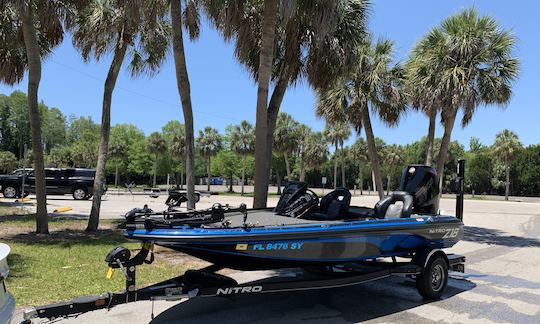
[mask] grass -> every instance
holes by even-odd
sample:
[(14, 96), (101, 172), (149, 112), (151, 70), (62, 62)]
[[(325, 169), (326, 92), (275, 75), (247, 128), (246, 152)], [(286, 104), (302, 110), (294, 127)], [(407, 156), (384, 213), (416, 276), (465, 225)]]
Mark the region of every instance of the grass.
[(21, 208), (14, 207), (10, 205), (7, 205), (0, 203), (0, 216), (12, 215), (17, 214), (21, 212)]
[[(137, 249), (140, 245), (136, 243), (128, 243), (119, 231), (115, 230), (112, 222), (102, 222), (102, 230), (91, 234), (84, 232), (86, 221), (74, 220), (50, 220), (50, 235), (38, 235), (30, 232), (36, 227), (32, 216), (11, 216), (9, 217), (0, 217), (0, 240), (10, 245), (11, 253), (8, 259), (11, 270), (7, 282), (8, 290), (12, 292), (19, 306), (37, 305), (66, 300), (86, 295), (94, 295), (109, 291), (124, 291), (125, 281), (122, 272), (117, 270), (111, 281), (105, 278), (107, 266), (103, 259), (114, 246), (122, 245), (130, 249)], [(188, 268), (197, 266), (196, 261), (186, 260), (181, 263), (175, 255), (164, 250), (157, 250), (154, 264), (138, 266), (137, 283), (139, 287), (179, 275)]]

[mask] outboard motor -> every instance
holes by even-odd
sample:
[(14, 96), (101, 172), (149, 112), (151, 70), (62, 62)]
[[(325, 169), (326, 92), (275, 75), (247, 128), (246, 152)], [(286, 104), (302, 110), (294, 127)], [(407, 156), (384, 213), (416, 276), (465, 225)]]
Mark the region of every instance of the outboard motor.
[(437, 202), (439, 194), (439, 188), (437, 174), (435, 168), (425, 165), (409, 165), (404, 170), (401, 179), (399, 190), (407, 192), (413, 196), (413, 203), (412, 212), (418, 214), (438, 214), (437, 205)]

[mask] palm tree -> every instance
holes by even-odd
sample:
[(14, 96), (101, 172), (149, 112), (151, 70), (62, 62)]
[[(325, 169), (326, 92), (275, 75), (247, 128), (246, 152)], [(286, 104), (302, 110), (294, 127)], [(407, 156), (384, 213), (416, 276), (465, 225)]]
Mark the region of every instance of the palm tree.
[(25, 71), (28, 71), (28, 109), (31, 132), (33, 161), (35, 173), (36, 198), (37, 202), (36, 211), (36, 233), (48, 234), (47, 208), (40, 111), (38, 104), (38, 91), (41, 79), (41, 62), (54, 48), (62, 42), (64, 33), (64, 26), (69, 28), (71, 24), (72, 13), (76, 7), (70, 2), (58, 1), (36, 0), (21, 1), (17, 0), (0, 0), (0, 61), (0, 82), (12, 85), (22, 81)]
[(395, 166), (400, 164), (403, 160), (403, 150), (400, 146), (393, 144), (395, 145), (390, 145), (385, 147), (384, 152), (384, 157), (385, 165), (387, 169), (387, 195), (391, 194), (390, 193), (391, 183), (391, 177), (394, 171)]
[(368, 145), (368, 151), (373, 170), (373, 174), (379, 196), (382, 200), (384, 194), (380, 169), (379, 157), (377, 151), (375, 138), (371, 124), (370, 110), (376, 113), (383, 122), (390, 126), (395, 126), (406, 109), (405, 100), (403, 93), (403, 69), (398, 65), (391, 66), (393, 45), (391, 41), (382, 39), (372, 44), (370, 40), (356, 49), (355, 60), (348, 73), (334, 83), (329, 89), (319, 92), (316, 112), (318, 116), (323, 117), (329, 122), (340, 122), (346, 116), (358, 133), (364, 127)]
[(369, 161), (369, 157), (367, 145), (366, 141), (362, 137), (358, 137), (355, 143), (351, 147), (349, 153), (351, 156), (351, 160), (356, 161), (358, 164), (359, 172), (359, 176), (358, 180), (360, 187), (360, 194), (363, 195), (363, 185), (364, 181), (363, 177), (364, 171), (364, 165)]
[(431, 30), (413, 49), (412, 57), (422, 57), (415, 68), (416, 72), (408, 75), (412, 83), (428, 92), (433, 94), (434, 100), (441, 108), (441, 115), (444, 131), (437, 161), (437, 169), (441, 185), (444, 173), (444, 166), (451, 140), (451, 136), (458, 110), (463, 110), (462, 128), (470, 122), (478, 106), (491, 104), (504, 105), (510, 101), (513, 81), (517, 78), (519, 69), (519, 62), (512, 54), (516, 39), (510, 32), (502, 29), (493, 18), (486, 16), (479, 17), (475, 9), (467, 9), (444, 20), (441, 25)]
[(307, 138), (304, 151), (304, 159), (307, 167), (312, 168), (316, 168), (326, 162), (328, 157), (328, 146), (323, 134), (320, 132), (315, 132), (310, 134)]
[(305, 181), (305, 151), (312, 132), (311, 128), (304, 124), (300, 124), (297, 129), (297, 146), (298, 144), (297, 152), (299, 160), (300, 167), (300, 171), (299, 180), (301, 182)]
[(110, 124), (112, 96), (119, 73), (127, 53), (131, 55), (129, 68), (132, 76), (145, 74), (150, 75), (156, 72), (165, 58), (168, 47), (171, 29), (167, 18), (168, 0), (156, 0), (151, 2), (129, 1), (114, 1), (94, 0), (89, 2), (77, 17), (77, 23), (73, 30), (73, 42), (86, 62), (92, 57), (98, 60), (111, 51), (113, 56), (104, 85), (102, 109), (101, 137), (94, 186), (94, 196), (87, 231), (94, 231), (98, 228), (101, 199), (105, 185), (105, 168), (108, 150), (110, 133)]
[[(351, 51), (361, 40), (365, 34), (368, 5), (367, 0), (313, 1), (273, 1), (275, 5), (280, 4), (279, 10), (265, 8), (271, 1), (248, 3), (241, 1), (231, 0), (227, 1), (206, 1), (205, 5), (211, 20), (222, 33), (226, 40), (235, 40), (235, 54), (241, 63), (245, 65), (263, 88), (259, 88), (256, 127), (256, 158), (254, 208), (266, 207), (270, 168), (273, 148), (274, 132), (280, 107), (287, 88), (301, 77), (305, 77), (314, 88), (318, 89), (328, 86), (330, 81), (347, 69)], [(272, 94), (267, 102), (267, 87), (269, 74), (274, 84)], [(266, 133), (266, 140), (262, 138)]]
[(412, 51), (406, 65), (405, 71), (406, 81), (406, 90), (413, 108), (422, 111), (428, 118), (429, 122), (427, 138), (428, 141), (425, 164), (431, 166), (433, 162), (435, 147), (435, 138), (436, 118), (440, 109), (440, 104), (437, 100), (437, 96), (427, 88), (418, 86), (415, 82), (421, 74), (422, 77), (428, 78), (433, 76), (432, 66), (425, 64), (425, 57), (416, 51)]
[(227, 135), (230, 141), (231, 148), (234, 152), (242, 157), (242, 166), (241, 189), (241, 194), (243, 197), (244, 193), (245, 178), (246, 160), (247, 156), (254, 154), (255, 137), (254, 130), (252, 124), (245, 120), (243, 120), (239, 125), (235, 125), (227, 129), (228, 134)]
[(119, 162), (127, 158), (127, 152), (128, 148), (125, 141), (115, 140), (117, 141), (111, 141), (111, 142), (109, 146), (109, 155), (115, 162), (115, 187), (118, 187), (119, 173)]
[(200, 17), (197, 5), (199, 1), (191, 0), (185, 0), (185, 5), (183, 13), (180, 0), (170, 1), (170, 10), (172, 30), (172, 43), (178, 92), (180, 96), (184, 120), (185, 132), (184, 139), (186, 144), (185, 149), (186, 167), (186, 178), (187, 194), (188, 200), (187, 205), (188, 209), (195, 209), (195, 145), (192, 104), (190, 90), (190, 85), (185, 55), (183, 40), (182, 25), (186, 28), (189, 36), (191, 40), (197, 39), (200, 32)]
[(278, 116), (275, 132), (274, 132), (275, 151), (281, 153), (283, 156), (285, 163), (287, 175), (287, 181), (292, 181), (291, 165), (290, 167), (289, 155), (294, 151), (297, 146), (298, 142), (298, 136), (297, 132), (299, 124), (296, 120), (293, 119), (291, 115), (281, 112)]
[(156, 180), (158, 161), (160, 156), (167, 152), (167, 142), (159, 132), (154, 132), (149, 135), (147, 142), (147, 149), (149, 153), (154, 155), (154, 159), (153, 182), (153, 187), (156, 187)]
[[(348, 139), (351, 134), (350, 127), (348, 123), (344, 122), (336, 122), (328, 124), (327, 122), (323, 135), (327, 138), (329, 142), (335, 145), (334, 160), (334, 189), (337, 188), (337, 184), (338, 154), (339, 154), (341, 159), (342, 179), (342, 187), (346, 187), (345, 171), (344, 164), (344, 152), (343, 145), (344, 141)], [(341, 147), (341, 154), (340, 152)]]
[[(168, 148), (168, 152), (174, 163), (171, 169), (173, 170), (175, 176), (176, 184), (177, 188), (183, 187), (183, 178), (185, 166), (185, 129), (184, 125), (177, 120), (171, 120), (164, 125), (161, 132), (167, 143)], [(178, 179), (178, 171), (180, 174), (180, 179)]]
[(496, 135), (495, 143), (492, 148), (492, 152), (496, 159), (500, 161), (504, 164), (506, 177), (505, 188), (505, 200), (509, 200), (508, 199), (510, 192), (510, 172), (511, 164), (515, 158), (518, 152), (522, 149), (522, 145), (519, 140), (518, 136), (513, 132), (507, 129), (506, 129)]
[[(168, 144), (169, 148), (169, 152), (174, 159), (179, 161), (180, 165), (183, 165), (182, 161), (183, 159), (185, 163), (186, 146), (185, 139), (185, 132), (181, 132), (173, 135), (172, 138)], [(180, 188), (183, 188), (183, 182), (184, 184), (183, 176), (183, 172), (180, 168), (180, 179), (179, 184)], [(177, 185), (178, 187), (178, 182)]]
[(202, 157), (206, 159), (207, 165), (207, 190), (210, 191), (211, 177), (211, 158), (217, 154), (222, 148), (222, 139), (217, 129), (208, 126), (203, 129), (205, 130), (200, 130), (197, 139), (197, 146), (200, 153)]

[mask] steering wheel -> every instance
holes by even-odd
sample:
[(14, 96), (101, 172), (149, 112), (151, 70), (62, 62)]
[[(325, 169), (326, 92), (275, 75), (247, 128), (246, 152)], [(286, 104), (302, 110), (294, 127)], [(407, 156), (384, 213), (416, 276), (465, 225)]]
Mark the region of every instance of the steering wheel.
[(307, 189), (307, 193), (308, 191), (309, 193), (312, 197), (314, 199), (318, 202), (317, 203), (319, 202), (319, 197), (316, 193), (309, 189)]
[(290, 206), (288, 211), (287, 209), (287, 214), (292, 217), (301, 218), (315, 208), (318, 208), (319, 202), (319, 197), (311, 189), (307, 189), (305, 193), (296, 200)]
[[(283, 206), (285, 207), (289, 206), (291, 202), (293, 202), (302, 196), (305, 189), (304, 187), (301, 187), (295, 191), (285, 202)], [(308, 188), (307, 190), (309, 190)]]

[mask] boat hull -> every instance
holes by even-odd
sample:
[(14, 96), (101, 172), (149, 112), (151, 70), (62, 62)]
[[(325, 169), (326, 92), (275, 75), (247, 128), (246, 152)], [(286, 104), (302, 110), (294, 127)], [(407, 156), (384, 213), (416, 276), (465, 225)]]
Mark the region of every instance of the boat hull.
[(149, 242), (197, 257), (210, 262), (230, 268), (247, 270), (330, 265), (384, 257), (410, 255), (423, 248), (444, 248), (451, 247), (463, 237), (463, 224), (454, 217), (439, 216), (391, 220), (347, 222), (332, 224), (325, 224), (255, 228), (214, 229), (136, 230), (126, 233), (128, 238)]

